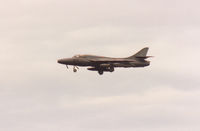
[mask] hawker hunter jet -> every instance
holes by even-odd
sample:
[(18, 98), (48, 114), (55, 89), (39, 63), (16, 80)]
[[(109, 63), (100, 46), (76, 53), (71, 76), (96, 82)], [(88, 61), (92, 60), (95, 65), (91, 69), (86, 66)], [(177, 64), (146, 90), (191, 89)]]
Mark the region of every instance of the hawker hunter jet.
[(150, 65), (150, 61), (145, 60), (150, 57), (152, 56), (146, 56), (148, 51), (148, 47), (141, 49), (140, 51), (133, 55), (129, 57), (123, 58), (114, 58), (101, 56), (89, 55), (76, 55), (71, 58), (68, 58), (60, 59), (57, 61), (58, 63), (66, 65), (67, 69), (69, 64), (74, 66), (73, 69), (74, 72), (77, 72), (78, 66), (89, 66), (88, 70), (92, 71), (96, 71), (101, 75), (105, 72), (113, 72), (115, 67), (122, 67), (126, 68), (133, 67), (143, 67), (148, 66)]

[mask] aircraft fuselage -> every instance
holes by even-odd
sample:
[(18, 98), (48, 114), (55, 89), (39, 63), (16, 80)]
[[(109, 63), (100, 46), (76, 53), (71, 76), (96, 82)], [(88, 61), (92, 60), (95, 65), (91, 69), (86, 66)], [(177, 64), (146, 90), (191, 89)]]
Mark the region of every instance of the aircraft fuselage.
[(67, 58), (59, 59), (57, 62), (61, 64), (63, 64), (67, 66), (69, 65), (73, 65), (74, 67), (74, 72), (76, 72), (78, 68), (77, 66), (90, 66), (88, 69), (88, 70), (93, 71), (98, 71), (100, 75), (101, 74), (106, 71), (113, 72), (115, 67), (122, 67), (126, 68), (131, 67), (143, 67), (148, 66), (150, 65), (150, 61), (144, 60), (146, 59), (150, 57), (151, 56), (146, 56), (148, 49), (149, 48), (144, 48), (134, 55), (126, 58), (114, 58), (101, 56), (87, 55), (77, 55), (71, 58)]

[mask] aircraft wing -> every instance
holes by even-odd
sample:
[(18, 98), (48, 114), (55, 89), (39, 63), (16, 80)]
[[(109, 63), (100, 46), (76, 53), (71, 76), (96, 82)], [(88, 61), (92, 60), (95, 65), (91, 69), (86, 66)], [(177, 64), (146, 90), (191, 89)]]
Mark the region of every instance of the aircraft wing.
[(102, 64), (107, 63), (124, 63), (131, 62), (135, 62), (135, 60), (127, 59), (112, 59), (104, 58), (100, 58), (98, 59), (92, 59), (89, 61), (96, 63)]
[(154, 56), (136, 56), (136, 58), (137, 58), (145, 59), (150, 58)]

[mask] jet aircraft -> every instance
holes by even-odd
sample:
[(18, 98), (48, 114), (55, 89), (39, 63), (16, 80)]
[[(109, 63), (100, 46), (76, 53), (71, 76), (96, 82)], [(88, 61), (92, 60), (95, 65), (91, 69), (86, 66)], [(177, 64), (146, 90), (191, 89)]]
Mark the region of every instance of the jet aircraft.
[(57, 61), (58, 63), (66, 65), (67, 69), (69, 64), (74, 66), (73, 69), (74, 72), (77, 72), (78, 66), (89, 66), (88, 70), (92, 71), (96, 71), (101, 75), (105, 72), (113, 72), (115, 67), (122, 67), (126, 68), (133, 67), (143, 67), (148, 66), (150, 65), (150, 61), (147, 61), (146, 59), (153, 56), (146, 56), (149, 48), (147, 47), (145, 47), (135, 54), (129, 57), (123, 58), (114, 58), (101, 56), (89, 55), (76, 55), (71, 58), (66, 58), (60, 59)]

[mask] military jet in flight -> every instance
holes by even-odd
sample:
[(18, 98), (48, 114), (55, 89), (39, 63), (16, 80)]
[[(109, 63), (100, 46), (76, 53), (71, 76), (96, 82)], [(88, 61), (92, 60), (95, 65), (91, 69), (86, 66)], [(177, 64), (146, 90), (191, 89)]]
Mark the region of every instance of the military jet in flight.
[(76, 55), (71, 58), (68, 58), (60, 59), (57, 61), (58, 63), (66, 65), (67, 69), (69, 64), (74, 66), (73, 69), (74, 72), (77, 72), (78, 66), (89, 66), (88, 70), (93, 71), (99, 71), (97, 72), (101, 75), (105, 72), (113, 72), (115, 67), (122, 67), (126, 68), (131, 67), (143, 67), (148, 66), (150, 65), (150, 61), (147, 61), (146, 59), (153, 56), (146, 56), (149, 48), (147, 47), (145, 47), (135, 54), (129, 57), (123, 58), (114, 58), (101, 56), (89, 55)]

